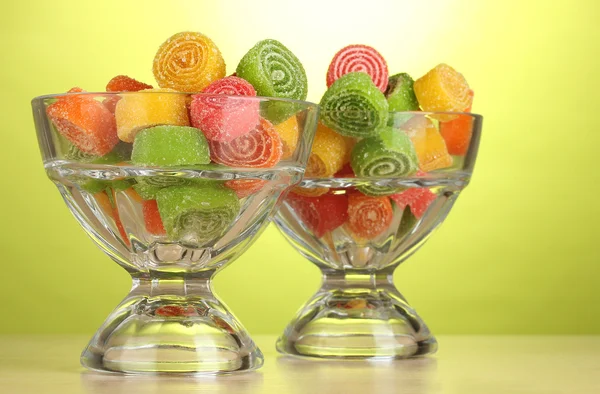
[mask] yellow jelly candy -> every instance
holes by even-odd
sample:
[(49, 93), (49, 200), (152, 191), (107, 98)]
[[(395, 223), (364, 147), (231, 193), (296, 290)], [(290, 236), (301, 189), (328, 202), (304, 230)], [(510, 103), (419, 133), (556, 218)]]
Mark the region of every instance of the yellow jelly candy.
[(289, 118), (285, 121), (281, 123), (273, 126), (280, 137), (282, 143), (283, 153), (281, 160), (289, 159), (294, 153), (296, 149), (298, 141), (299, 133), (298, 125), (297, 120), (295, 115)]
[(306, 177), (315, 177), (324, 178), (331, 177), (343, 167), (347, 154), (347, 146), (346, 142), (342, 136), (320, 123), (317, 128), (312, 147), (311, 154), (309, 158), (305, 174)]
[(123, 94), (121, 99), (118, 102), (115, 109), (115, 115), (117, 127), (117, 133), (120, 140), (130, 143), (134, 141), (135, 135), (142, 129), (159, 125), (165, 125), (188, 126), (189, 122), (186, 104), (186, 96), (182, 94), (177, 94), (173, 89), (149, 89), (141, 91)]
[(422, 171), (427, 172), (448, 167), (453, 164), (453, 159), (449, 154), (444, 140), (433, 121), (421, 116), (412, 119), (405, 124), (403, 128), (411, 140), (415, 149), (419, 163), (419, 167)]
[(418, 79), (414, 82), (414, 91), (420, 106), (423, 111), (461, 112), (470, 107), (473, 99), (469, 86), (465, 78), (459, 73), (451, 67), (445, 64), (439, 64), (422, 77)]
[(155, 56), (153, 66), (153, 72), (159, 86), (163, 88), (171, 88), (183, 92), (200, 92), (212, 82), (224, 77), (226, 70), (224, 60), (219, 50), (212, 40), (203, 34), (194, 32), (182, 32), (172, 36), (160, 46)]

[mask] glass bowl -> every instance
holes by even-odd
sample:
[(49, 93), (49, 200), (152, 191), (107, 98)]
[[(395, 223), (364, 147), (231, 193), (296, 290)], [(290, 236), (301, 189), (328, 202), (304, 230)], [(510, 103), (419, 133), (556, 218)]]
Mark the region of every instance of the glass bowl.
[[(322, 287), (299, 311), (277, 342), (278, 352), (292, 355), (328, 358), (405, 358), (430, 354), (436, 351), (437, 343), (427, 326), (393, 284), (393, 273), (397, 266), (423, 245), (433, 231), (443, 222), (460, 193), (468, 184), (473, 171), (480, 138), (482, 116), (468, 113), (397, 112), (389, 114), (389, 123), (396, 133), (408, 135), (417, 154), (420, 167), (429, 171), (416, 170), (405, 176), (390, 176), (401, 163), (377, 159), (360, 178), (348, 166), (333, 178), (305, 178), (298, 188), (289, 193), (274, 219), (279, 230), (297, 251), (322, 270)], [(352, 114), (356, 118), (368, 118), (368, 115)]]
[[(242, 254), (265, 228), (282, 195), (301, 180), (310, 150), (318, 112), (317, 105), (306, 102), (256, 97), (222, 96), (159, 91), (155, 92), (91, 93), (78, 92), (38, 97), (32, 100), (33, 114), (44, 165), (48, 176), (55, 183), (72, 214), (99, 248), (130, 274), (133, 282), (130, 292), (103, 323), (82, 353), (81, 364), (91, 370), (129, 373), (223, 373), (255, 369), (263, 364), (263, 356), (242, 325), (212, 291), (211, 282), (214, 275)], [(191, 119), (193, 110), (202, 112), (194, 117), (196, 124)], [(268, 120), (274, 113), (278, 124)], [(204, 129), (190, 127), (190, 122)]]

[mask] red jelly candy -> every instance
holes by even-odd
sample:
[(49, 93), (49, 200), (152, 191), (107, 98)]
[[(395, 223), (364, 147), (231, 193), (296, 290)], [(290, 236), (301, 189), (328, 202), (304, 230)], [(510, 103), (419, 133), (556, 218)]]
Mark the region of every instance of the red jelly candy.
[[(48, 116), (59, 132), (80, 150), (85, 153), (98, 156), (102, 156), (110, 152), (119, 141), (116, 131), (116, 123), (113, 114), (101, 103), (91, 96), (83, 95), (67, 95), (61, 97), (55, 102), (47, 107), (46, 111)], [(68, 93), (83, 92), (80, 88), (74, 88)]]
[(107, 92), (131, 92), (154, 88), (150, 85), (149, 85), (124, 75), (118, 75), (109, 81), (106, 87)]
[(308, 197), (290, 193), (286, 201), (303, 223), (319, 238), (328, 232), (332, 231), (345, 223), (348, 217), (348, 197), (344, 194), (337, 195), (331, 194), (327, 194), (316, 197)]
[(266, 120), (261, 118), (259, 124), (251, 131), (229, 142), (208, 141), (212, 160), (217, 163), (232, 167), (267, 168), (275, 166), (279, 161), (283, 153), (282, 144), (279, 135), (271, 123)]
[(386, 91), (388, 83), (388, 69), (386, 61), (380, 53), (372, 47), (364, 45), (350, 45), (341, 49), (334, 57), (329, 67), (327, 75), (327, 87), (331, 86), (335, 80), (348, 73), (353, 72), (364, 72), (371, 76), (374, 83), (382, 92)]
[(225, 181), (224, 186), (234, 191), (239, 199), (244, 198), (258, 191), (264, 187), (267, 181), (258, 179), (234, 179), (236, 180)]
[(162, 235), (166, 234), (166, 232), (161, 218), (159, 213), (157, 204), (156, 200), (144, 200), (142, 204), (142, 209), (146, 230), (150, 233), (156, 235)]
[(417, 219), (421, 218), (429, 206), (437, 197), (429, 188), (410, 188), (400, 193), (389, 197), (393, 200), (401, 207), (409, 206), (412, 213)]
[(244, 79), (234, 76), (230, 76), (215, 81), (205, 88), (201, 94), (192, 96), (192, 101), (190, 105), (190, 118), (192, 126), (202, 130), (207, 139), (222, 142), (229, 142), (253, 130), (259, 121), (259, 100), (240, 99), (233, 97), (219, 97), (215, 95), (240, 96), (256, 96), (256, 92), (253, 86)]
[(383, 233), (391, 224), (393, 217), (393, 209), (388, 197), (376, 197), (366, 196), (360, 193), (351, 193), (348, 198), (348, 227), (352, 233), (363, 239), (371, 239)]

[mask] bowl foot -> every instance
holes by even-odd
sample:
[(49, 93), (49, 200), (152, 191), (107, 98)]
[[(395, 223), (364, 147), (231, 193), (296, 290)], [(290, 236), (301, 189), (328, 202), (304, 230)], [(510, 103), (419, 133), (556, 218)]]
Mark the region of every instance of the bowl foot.
[(263, 364), (263, 356), (246, 331), (222, 303), (211, 294), (153, 296), (136, 291), (130, 294), (109, 317), (90, 342), (81, 357), (81, 362), (84, 367), (97, 371), (142, 374), (170, 373), (189, 374), (214, 374), (257, 369)]
[(399, 359), (433, 354), (437, 349), (437, 342), (421, 319), (391, 284), (373, 287), (350, 286), (346, 283), (341, 285), (333, 285), (326, 280), (322, 288), (302, 309), (294, 321), (288, 326), (276, 345), (279, 352), (292, 355), (325, 358), (366, 358)]

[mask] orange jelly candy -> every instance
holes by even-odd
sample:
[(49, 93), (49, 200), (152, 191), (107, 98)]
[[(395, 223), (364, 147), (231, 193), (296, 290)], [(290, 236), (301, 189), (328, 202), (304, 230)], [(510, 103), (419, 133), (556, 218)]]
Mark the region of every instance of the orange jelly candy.
[(106, 87), (107, 92), (133, 91), (138, 91), (148, 89), (152, 89), (153, 86), (143, 83), (125, 75), (118, 75), (109, 81)]
[(376, 197), (366, 196), (360, 193), (350, 193), (348, 200), (348, 220), (347, 225), (350, 231), (355, 235), (363, 239), (372, 239), (384, 232), (390, 225), (393, 219), (393, 207), (388, 197)]
[[(66, 138), (82, 152), (97, 156), (102, 156), (110, 152), (119, 141), (117, 136), (115, 119), (112, 113), (100, 102), (95, 100), (92, 96), (82, 95), (68, 95), (61, 97), (55, 102), (47, 107), (46, 111), (48, 116), (60, 134)], [(84, 92), (78, 88), (72, 88), (68, 93)]]
[[(449, 154), (454, 155), (462, 156), (466, 154), (470, 143), (473, 126), (473, 117), (466, 114), (459, 114), (456, 118), (445, 122), (440, 122), (440, 132), (446, 143)], [(470, 112), (470, 108), (464, 111), (466, 112)]]
[(403, 127), (411, 140), (418, 158), (420, 170), (427, 172), (443, 168), (447, 168), (453, 164), (453, 160), (449, 153), (445, 142), (435, 124), (430, 120), (424, 117), (418, 116), (408, 121)]

